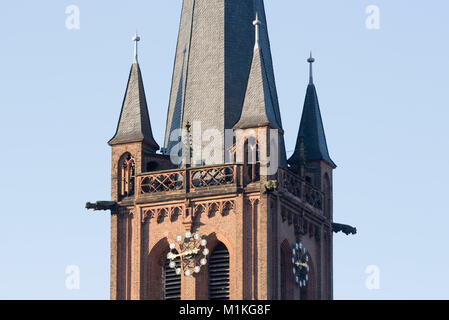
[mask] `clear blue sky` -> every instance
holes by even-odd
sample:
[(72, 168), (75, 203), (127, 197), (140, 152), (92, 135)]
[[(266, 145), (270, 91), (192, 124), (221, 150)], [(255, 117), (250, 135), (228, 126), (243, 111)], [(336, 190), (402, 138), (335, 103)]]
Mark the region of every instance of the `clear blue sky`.
[[(331, 156), (338, 165), (334, 178), (335, 220), (357, 226), (359, 233), (355, 236), (335, 235), (334, 283), (336, 299), (388, 299), (449, 298), (449, 253), (447, 249), (449, 218), (447, 196), (449, 176), (448, 169), (449, 105), (448, 101), (449, 49), (448, 1), (372, 0), (281, 0), (265, 0), (278, 91), (288, 150), (293, 149), (308, 78), (306, 58), (311, 49), (316, 57), (315, 77)], [(0, 2), (0, 83), (1, 101), (0, 132), (1, 168), (0, 191), (2, 198), (0, 233), (0, 298), (49, 299), (107, 299), (109, 295), (109, 214), (94, 214), (84, 209), (84, 202), (110, 198), (110, 149), (106, 143), (114, 134), (132, 60), (132, 36), (137, 28), (142, 37), (140, 56), (154, 134), (158, 142), (162, 144), (180, 13), (181, 1), (86, 1), (15, 1)], [(79, 265), (81, 273), (80, 290), (66, 290), (66, 265)], [(72, 4), (80, 6), (81, 30), (67, 30), (65, 8)], [(380, 269), (380, 290), (370, 290), (365, 287), (365, 267), (376, 264)], [(380, 30), (368, 30), (365, 26), (367, 5), (378, 5), (381, 14)]]

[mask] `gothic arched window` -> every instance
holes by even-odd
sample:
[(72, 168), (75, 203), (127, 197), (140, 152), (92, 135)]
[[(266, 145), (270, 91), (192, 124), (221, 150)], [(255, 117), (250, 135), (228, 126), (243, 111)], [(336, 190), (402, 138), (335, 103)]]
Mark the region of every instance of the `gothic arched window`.
[(119, 199), (130, 196), (134, 196), (135, 178), (135, 163), (134, 159), (130, 153), (126, 153), (119, 159)]
[(259, 145), (255, 137), (250, 137), (245, 141), (244, 150), (245, 157), (246, 175), (249, 182), (256, 182), (260, 180), (260, 164)]
[(164, 300), (181, 300), (181, 274), (176, 274), (176, 269), (181, 267), (180, 257), (173, 260), (175, 264), (175, 268), (171, 268), (170, 264), (172, 260), (166, 259), (164, 266), (162, 270), (163, 288), (163, 296)]
[(229, 300), (230, 284), (230, 274), (229, 253), (227, 248), (223, 243), (219, 242), (211, 254), (209, 260), (208, 270), (209, 272), (209, 300)]

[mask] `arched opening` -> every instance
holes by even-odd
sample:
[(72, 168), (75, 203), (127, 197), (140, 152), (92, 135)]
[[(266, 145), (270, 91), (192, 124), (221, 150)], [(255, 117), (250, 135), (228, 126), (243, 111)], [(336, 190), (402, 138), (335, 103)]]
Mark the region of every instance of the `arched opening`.
[(118, 168), (119, 172), (118, 173), (118, 178), (119, 184), (118, 188), (119, 192), (119, 198), (120, 200), (126, 197), (132, 196), (134, 195), (135, 179), (135, 163), (134, 159), (131, 154), (127, 152), (120, 157)]
[(248, 183), (256, 182), (260, 180), (260, 154), (259, 145), (255, 137), (250, 137), (245, 141), (244, 148), (244, 154), (245, 158), (244, 160), (246, 176)]
[(211, 254), (209, 259), (208, 274), (208, 294), (209, 300), (229, 300), (230, 294), (230, 273), (229, 252), (226, 246), (221, 242), (219, 242), (214, 249)]
[[(145, 269), (146, 269), (145, 273), (143, 277), (146, 284), (144, 298), (150, 300), (163, 300), (168, 298), (174, 300), (181, 296), (180, 291), (181, 285), (178, 286), (179, 290), (176, 289), (178, 282), (180, 285), (180, 276), (175, 277), (171, 270), (167, 256), (170, 251), (169, 244), (169, 240), (166, 238), (162, 238), (152, 247), (146, 259)], [(179, 265), (179, 261), (175, 261), (177, 268)], [(143, 227), (147, 228), (148, 224)]]
[[(181, 262), (179, 257), (175, 258), (177, 259), (171, 260), (166, 258), (163, 270), (162, 269), (163, 289), (163, 300), (181, 300), (181, 272), (177, 271), (178, 268), (181, 268)], [(176, 250), (174, 253), (177, 254)]]

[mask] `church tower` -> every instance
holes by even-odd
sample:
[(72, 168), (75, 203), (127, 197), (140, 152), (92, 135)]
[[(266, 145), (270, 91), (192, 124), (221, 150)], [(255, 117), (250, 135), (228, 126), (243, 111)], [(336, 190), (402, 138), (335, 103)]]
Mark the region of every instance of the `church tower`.
[(161, 151), (152, 134), (150, 119), (137, 53), (139, 36), (134, 37), (135, 53), (116, 133), (109, 143), (112, 149), (111, 201), (88, 204), (88, 208), (111, 211), (111, 299), (216, 299), (268, 300), (283, 299), (332, 299), (332, 170), (336, 167), (329, 156), (316, 92), (312, 77), (312, 57), (308, 60), (311, 66), (310, 77), (295, 152), (287, 162), (284, 141), (284, 136), (272, 62), (263, 0), (184, 0), (183, 4), (168, 112), (165, 140)]

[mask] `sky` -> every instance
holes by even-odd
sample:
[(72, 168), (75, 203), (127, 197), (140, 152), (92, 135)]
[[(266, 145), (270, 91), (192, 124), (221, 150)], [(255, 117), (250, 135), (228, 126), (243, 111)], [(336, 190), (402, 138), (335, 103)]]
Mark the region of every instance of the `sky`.
[[(449, 25), (447, 21), (449, 1), (383, 0), (265, 0), (274, 67), (287, 148), (290, 152), (294, 147), (308, 79), (307, 58), (311, 49), (315, 57), (314, 76), (331, 156), (338, 166), (334, 175), (334, 221), (357, 226), (358, 235), (334, 234), (334, 299), (449, 299), (449, 252), (446, 247), (448, 242), (449, 212), (447, 203), (449, 115), (448, 76), (449, 72)], [(6, 0), (0, 2), (0, 154), (2, 206), (0, 228), (0, 299), (109, 299), (110, 214), (87, 212), (84, 208), (86, 201), (107, 200), (110, 195), (110, 147), (106, 144), (115, 131), (132, 61), (133, 49), (132, 37), (137, 28), (142, 40), (139, 45), (139, 59), (144, 79), (154, 137), (162, 145), (181, 6), (181, 0), (73, 1), (40, 1)], [(74, 4), (80, 9), (80, 29), (68, 29), (66, 8)], [(375, 5), (380, 11), (379, 29), (367, 29), (367, 7)], [(67, 266), (77, 266), (80, 276), (79, 289), (67, 287)], [(373, 287), (372, 276), (375, 269), (378, 282)]]

